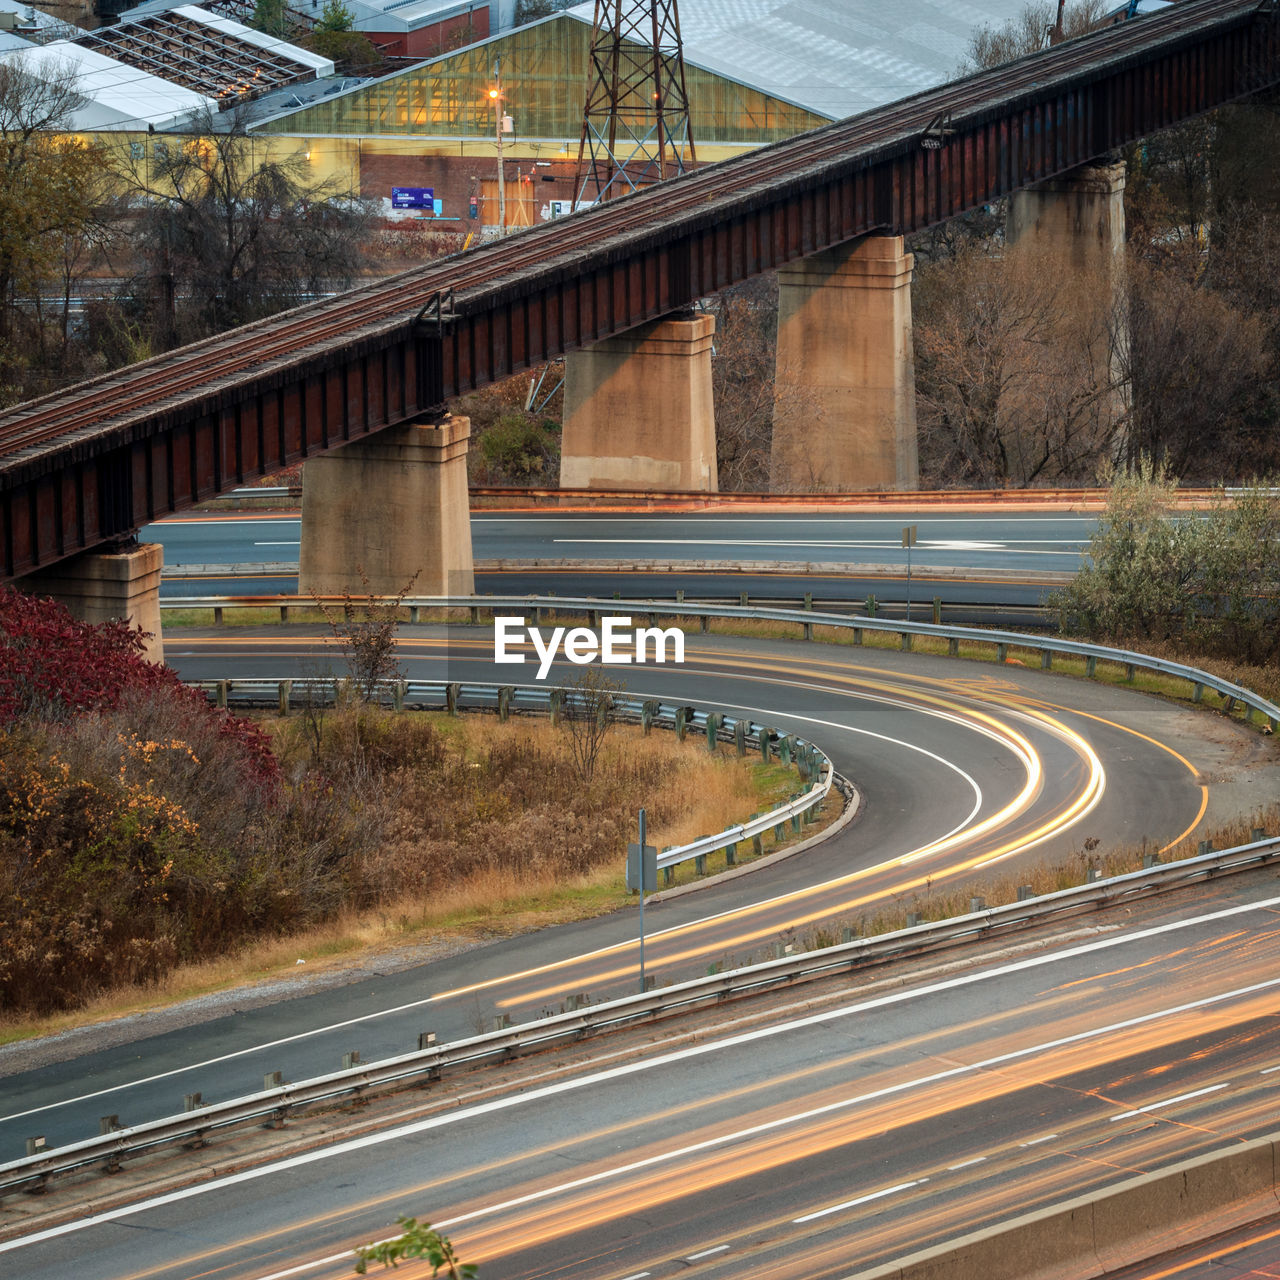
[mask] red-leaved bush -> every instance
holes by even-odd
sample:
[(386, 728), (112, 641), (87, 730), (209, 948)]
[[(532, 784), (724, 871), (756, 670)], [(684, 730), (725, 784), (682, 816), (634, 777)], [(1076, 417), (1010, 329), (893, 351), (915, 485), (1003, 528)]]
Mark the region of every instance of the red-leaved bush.
[(144, 635), (120, 621), (92, 624), (76, 621), (61, 603), (0, 586), (0, 729), (28, 719), (46, 723), (64, 722), (77, 713), (115, 710), (126, 695), (139, 695), (181, 705), (192, 720), (202, 724), (217, 722), (220, 734), (242, 748), (248, 783), (271, 786), (278, 780), (279, 770), (267, 738), (253, 722), (212, 707), (199, 691), (188, 689), (171, 669), (153, 664), (143, 657)]

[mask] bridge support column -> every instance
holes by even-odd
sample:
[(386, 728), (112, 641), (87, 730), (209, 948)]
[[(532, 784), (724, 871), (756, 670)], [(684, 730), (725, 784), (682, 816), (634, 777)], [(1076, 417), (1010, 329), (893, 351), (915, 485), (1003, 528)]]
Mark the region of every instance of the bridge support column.
[(1005, 239), (1010, 245), (1037, 249), (1052, 256), (1054, 272), (1115, 274), (1123, 255), (1125, 236), (1124, 204), (1125, 168), (1124, 164), (1086, 165), (1061, 176), (1014, 192), (1010, 198)]
[(776, 492), (821, 490), (912, 489), (918, 486), (918, 471), (910, 289), (914, 260), (899, 236), (867, 236), (780, 268), (774, 418), (771, 464), (772, 487)]
[(715, 320), (706, 314), (660, 320), (567, 354), (560, 487), (671, 491), (718, 491), (710, 356)]
[(90, 623), (123, 620), (149, 634), (144, 653), (149, 661), (162, 665), (164, 660), (159, 603), (164, 548), (159, 543), (143, 543), (122, 551), (84, 553), (16, 581), (15, 586), (28, 593), (50, 597), (65, 605), (75, 618)]
[(1069, 281), (1070, 289), (1060, 295), (1064, 341), (1086, 335), (1094, 385), (1101, 390), (1098, 430), (1105, 432), (1124, 415), (1126, 398), (1122, 370), (1126, 336), (1115, 328), (1113, 306), (1122, 278), (1125, 237), (1125, 165), (1120, 163), (1082, 166), (1066, 174), (1011, 194), (1006, 227), (1006, 243), (1019, 253), (1032, 255), (1041, 278), (1056, 285)]
[(397, 595), (412, 582), (411, 595), (462, 595), (475, 593), (466, 468), (470, 425), (469, 418), (446, 415), (440, 420), (391, 427), (326, 455), (311, 458), (304, 464), (299, 595)]

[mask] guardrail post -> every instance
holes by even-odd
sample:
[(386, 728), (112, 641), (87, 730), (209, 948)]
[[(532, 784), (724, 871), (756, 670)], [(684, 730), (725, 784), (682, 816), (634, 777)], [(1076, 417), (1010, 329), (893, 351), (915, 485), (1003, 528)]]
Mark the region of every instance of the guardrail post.
[(1098, 867), (1089, 867), (1086, 871), (1086, 884), (1093, 883), (1102, 880), (1102, 870)]
[(684, 589), (677, 589), (674, 597), (676, 605), (683, 605), (685, 598), (685, 593)]
[(1266, 834), (1264, 828), (1260, 827), (1255, 827), (1251, 829), (1251, 843), (1259, 842), (1265, 838)]
[(1017, 891), (1017, 901), (1022, 902), (1032, 900), (1036, 895), (1031, 885), (1021, 885)]
[(641, 706), (641, 725), (643, 733), (647, 736), (650, 732), (654, 722), (660, 716), (660, 703), (655, 700), (646, 700)]
[[(554, 726), (560, 725), (563, 709), (564, 691), (560, 689), (551, 689), (548, 695), (550, 723)], [(645, 720), (644, 708), (642, 708), (641, 721), (644, 731), (648, 732), (649, 727)]]
[(726, 867), (731, 867), (736, 865), (736, 842), (725, 846)]
[(184, 1095), (184, 1102), (183, 1109), (185, 1113), (193, 1112), (203, 1107), (201, 1091)]
[(997, 646), (997, 662), (1003, 664), (1007, 661), (1008, 645), (1000, 642)]
[(281, 680), (278, 684), (278, 711), (281, 716), (288, 716), (290, 712), (290, 707), (292, 680)]
[[(752, 836), (752, 845), (753, 853), (757, 856), (763, 855), (763, 838), (761, 834), (756, 834)], [(759, 816), (759, 813), (751, 815), (752, 820)]]
[(741, 608), (749, 608), (749, 603), (748, 592), (742, 591), (740, 595), (739, 603)]
[(1041, 670), (1051, 670), (1052, 666), (1052, 659), (1053, 655), (1052, 651), (1046, 648), (1041, 653)]
[(1126, 665), (1126, 683), (1133, 683), (1136, 675), (1136, 665), (1128, 662)]
[(804, 595), (804, 599), (803, 608), (808, 611), (811, 611), (813, 607), (813, 592), (806, 592)]
[(706, 854), (695, 855), (694, 861), (695, 863), (695, 873), (699, 876), (704, 875), (706, 870)]
[(396, 712), (403, 712), (407, 690), (407, 682), (402, 680), (394, 682), (392, 688), (392, 696), (393, 710)]
[(469, 619), (470, 625), (479, 626), (479, 607), (472, 604), (469, 608)]
[(289, 605), (280, 605), (280, 620), (281, 624), (286, 624), (289, 620)]
[(409, 620), (410, 624), (419, 624), (421, 612), (420, 606), (414, 605), (409, 605)]
[(224, 623), (224, 611), (221, 605), (213, 608), (213, 622), (215, 626), (222, 626)]
[(941, 598), (934, 596), (932, 602), (932, 621), (934, 625), (941, 625), (942, 611), (942, 603)]
[(446, 707), (447, 714), (452, 717), (457, 717), (459, 713), (459, 702), (461, 691), (461, 685), (457, 683), (449, 683), (445, 685)]
[[(100, 1118), (99, 1125), (99, 1133), (104, 1136), (124, 1127), (119, 1123), (118, 1115), (112, 1114)], [(112, 1151), (107, 1154), (105, 1162), (101, 1167), (102, 1172), (110, 1174), (118, 1173), (121, 1169), (120, 1155), (118, 1151)]]
[(875, 595), (868, 595), (866, 599), (865, 610), (867, 617), (872, 618), (876, 617), (877, 603)]
[(747, 727), (746, 723), (743, 719), (739, 718), (734, 722), (734, 739), (736, 754), (740, 757), (744, 757), (746, 753), (746, 747)]
[(907, 631), (903, 631), (900, 637), (901, 642), (900, 646), (902, 651), (912, 651), (913, 634)]
[(790, 819), (793, 834), (800, 834), (802, 827), (802, 815), (798, 814), (792, 814)]
[(353, 1050), (344, 1053), (342, 1057), (342, 1070), (348, 1070), (356, 1066), (361, 1065), (361, 1058), (359, 1050)]
[(677, 739), (682, 742), (685, 740), (688, 723), (688, 714), (689, 708), (681, 706), (675, 709), (674, 718), (674, 726)]
[(757, 740), (762, 762), (767, 762), (770, 758), (772, 731), (766, 726), (762, 726), (757, 735)]
[(1227, 696), (1225, 700), (1223, 711), (1229, 717), (1233, 715), (1236, 701), (1233, 697)]
[(1143, 857), (1143, 869), (1149, 869), (1161, 865), (1161, 860), (1157, 854), (1145, 854)]
[(723, 719), (722, 714), (715, 712), (710, 712), (706, 720), (706, 737), (708, 749), (714, 753), (718, 747), (718, 732)]
[(779, 740), (778, 747), (779, 761), (786, 766), (792, 763), (793, 755), (793, 740), (791, 735), (785, 735)]
[(948, 655), (951, 657), (959, 657), (959, 641), (958, 637), (953, 636), (948, 638)]
[(225, 680), (221, 680), (216, 683), (215, 690), (215, 699), (217, 707), (222, 709), (226, 709), (228, 704), (229, 681)]
[(509, 718), (511, 702), (514, 690), (511, 686), (501, 686), (498, 690), (498, 716), (500, 721), (505, 721)]
[(663, 880), (664, 886), (668, 886), (672, 884), (674, 879), (674, 867), (667, 866), (663, 868)]
[(1213, 844), (1212, 840), (1207, 839), (1199, 841), (1198, 848), (1198, 854), (1201, 856), (1207, 855), (1213, 852)]
[(986, 902), (984, 897), (980, 896), (975, 896), (970, 899), (969, 910), (970, 914), (977, 913), (986, 909)]
[(920, 913), (913, 911), (906, 914), (906, 928), (912, 928), (917, 927), (920, 923)]
[(700, 616), (700, 630), (703, 635), (709, 633), (710, 616), (704, 612)]
[(785, 818), (773, 826), (773, 836), (775, 844), (780, 843), (785, 837)]
[(813, 641), (813, 624), (809, 622), (802, 623), (803, 631), (803, 639), (806, 641)]
[(30, 1157), (42, 1154), (48, 1148), (45, 1136), (28, 1137), (25, 1142), (26, 1155)]
[(854, 646), (860, 646), (863, 644), (863, 629), (859, 627), (855, 627), (852, 631)]
[(1086, 677), (1091, 679), (1096, 677), (1097, 661), (1097, 655), (1089, 655), (1086, 660)]

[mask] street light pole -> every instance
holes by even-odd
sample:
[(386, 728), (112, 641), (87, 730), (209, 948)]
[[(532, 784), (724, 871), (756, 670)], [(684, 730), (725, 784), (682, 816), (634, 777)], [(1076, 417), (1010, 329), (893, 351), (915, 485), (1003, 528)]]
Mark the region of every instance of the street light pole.
[(495, 59), (493, 66), (495, 86), (491, 93), (495, 107), (497, 159), (498, 205), (499, 236), (504, 236), (506, 231), (504, 166), (503, 157), (503, 128), (504, 116), (500, 66), (500, 59)]

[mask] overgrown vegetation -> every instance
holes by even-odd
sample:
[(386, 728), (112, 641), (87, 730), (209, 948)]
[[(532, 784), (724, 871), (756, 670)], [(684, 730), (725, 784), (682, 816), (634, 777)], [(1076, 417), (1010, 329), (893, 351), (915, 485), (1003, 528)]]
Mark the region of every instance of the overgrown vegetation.
[(1107, 507), (1088, 548), (1089, 562), (1055, 599), (1062, 630), (1116, 643), (1170, 642), (1196, 658), (1207, 655), (1255, 664), (1271, 663), (1280, 651), (1280, 496), (1274, 488), (1254, 486), (1219, 498), (1207, 509), (1190, 513), (1176, 511), (1177, 483), (1167, 468), (1143, 459), (1135, 469), (1117, 474), (1111, 485)]
[(620, 727), (594, 743), (594, 768), (585, 777), (565, 727), (390, 713), (360, 702), (336, 710), (316, 705), (258, 725), (215, 709), (167, 670), (144, 662), (137, 635), (118, 625), (94, 627), (72, 621), (60, 606), (5, 590), (0, 604), (0, 1014), (40, 1014), (77, 1007), (109, 987), (160, 982), (180, 966), (202, 963), (264, 938), (290, 936), (375, 909), (398, 930), (429, 929), (453, 912), (491, 918), (597, 885), (617, 885), (593, 909), (622, 903), (621, 860), (637, 808), (646, 807), (655, 838), (674, 845), (718, 829), (779, 797), (757, 794), (753, 771), (691, 743)]
[(452, 1280), (469, 1280), (477, 1274), (476, 1265), (459, 1263), (450, 1239), (428, 1224), (411, 1217), (400, 1217), (397, 1224), (402, 1228), (400, 1236), (356, 1249), (355, 1274), (365, 1275), (370, 1262), (380, 1262), (384, 1267), (397, 1268), (401, 1260), (424, 1260), (431, 1265), (433, 1278), (442, 1272)]

